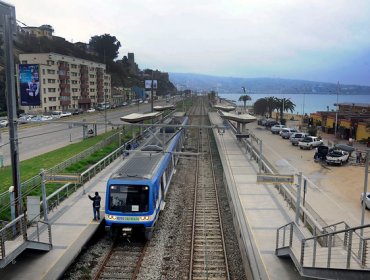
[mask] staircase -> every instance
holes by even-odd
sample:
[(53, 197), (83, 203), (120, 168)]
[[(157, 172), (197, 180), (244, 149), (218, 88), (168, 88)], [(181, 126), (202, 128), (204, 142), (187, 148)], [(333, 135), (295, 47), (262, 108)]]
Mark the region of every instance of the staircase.
[(27, 220), (24, 214), (22, 214), (14, 220), (9, 223), (4, 227), (0, 231), (0, 269), (3, 268), (10, 263), (14, 261), (16, 257), (20, 255), (24, 250), (29, 249), (39, 250), (44, 251), (48, 251), (52, 249), (51, 228), (50, 224), (42, 221), (37, 221), (32, 223), (31, 225), (27, 226)]
[(318, 278), (335, 279), (370, 279), (370, 224), (358, 227), (349, 227), (346, 223), (342, 222), (325, 227), (319, 235), (314, 236), (305, 236), (303, 232), (303, 228), (299, 227), (295, 222), (291, 222), (277, 229), (276, 246), (275, 254), (280, 257), (285, 257), (289, 256), (293, 261), (298, 270), (302, 276)]

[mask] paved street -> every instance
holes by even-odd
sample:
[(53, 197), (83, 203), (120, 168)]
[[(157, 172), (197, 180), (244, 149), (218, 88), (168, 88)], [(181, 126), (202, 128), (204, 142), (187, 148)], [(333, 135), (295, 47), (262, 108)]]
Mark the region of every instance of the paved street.
[[(306, 197), (306, 201), (316, 210), (315, 205), (325, 205), (326, 210), (319, 214), (328, 224), (338, 222), (343, 220), (352, 226), (356, 226), (360, 224), (362, 207), (360, 203), (360, 196), (364, 187), (364, 166), (351, 163), (341, 166), (329, 166), (324, 163), (318, 163), (313, 160), (315, 150), (301, 150), (296, 146), (292, 146), (289, 140), (282, 139), (279, 135), (274, 135), (264, 127), (254, 123), (249, 125), (249, 130), (263, 140), (263, 152), (269, 159), (276, 169), (282, 174), (296, 174), (301, 171), (309, 179)], [(333, 141), (333, 135), (322, 134), (325, 145), (328, 141)], [(310, 193), (321, 193), (320, 199), (311, 200)], [(366, 211), (365, 219), (365, 223), (370, 223), (370, 211)], [(331, 218), (330, 212), (337, 213), (335, 220)], [(365, 150), (365, 145), (360, 145), (356, 144), (360, 149)]]

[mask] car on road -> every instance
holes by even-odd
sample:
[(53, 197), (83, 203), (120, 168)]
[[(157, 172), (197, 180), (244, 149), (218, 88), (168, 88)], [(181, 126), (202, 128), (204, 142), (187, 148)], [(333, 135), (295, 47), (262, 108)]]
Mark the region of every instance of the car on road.
[(298, 142), (298, 145), (300, 149), (314, 149), (312, 148), (317, 147), (323, 145), (323, 141), (319, 138), (315, 136), (306, 136), (302, 141)]
[(309, 135), (306, 133), (300, 132), (296, 132), (291, 135), (289, 139), (290, 139), (290, 141), (293, 146), (296, 145), (306, 137)]
[(282, 130), (281, 128), (279, 135), (280, 133), (280, 136), (284, 139), (289, 139), (292, 134), (297, 132), (297, 130), (293, 128), (283, 128)]
[(90, 113), (92, 113), (96, 111), (94, 108), (90, 108), (85, 112)]
[(72, 115), (76, 115), (83, 114), (84, 111), (81, 109), (76, 109), (72, 110), (71, 114), (72, 112)]
[(0, 128), (3, 127), (7, 127), (9, 124), (8, 120), (0, 120)]
[[(367, 192), (365, 198), (365, 207), (366, 209), (370, 209), (370, 192)], [(365, 193), (361, 193), (360, 200), (362, 205), (363, 201), (363, 194)]]
[(342, 164), (348, 162), (349, 157), (349, 153), (345, 151), (337, 149), (333, 148), (335, 149), (330, 149), (327, 155), (326, 156), (326, 162), (329, 166), (331, 164), (344, 165)]
[(63, 111), (60, 116), (61, 117), (67, 117), (72, 115), (72, 113), (67, 111)]
[(270, 130), (272, 130), (270, 131), (274, 134), (279, 134), (279, 133), (283, 128), (287, 128), (286, 127), (285, 125), (277, 124), (275, 125), (273, 125)]
[(267, 119), (263, 121), (262, 120), (262, 125), (266, 126), (267, 127), (271, 127), (275, 125), (280, 124), (279, 122), (273, 119)]

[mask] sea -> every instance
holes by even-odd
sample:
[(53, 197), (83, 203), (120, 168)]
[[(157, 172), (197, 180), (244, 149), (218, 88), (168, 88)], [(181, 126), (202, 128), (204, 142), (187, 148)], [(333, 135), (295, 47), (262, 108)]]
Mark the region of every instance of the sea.
[[(370, 107), (370, 95), (353, 95), (345, 94), (347, 95), (335, 94), (292, 94), (262, 94), (252, 93), (248, 94), (252, 99), (251, 101), (247, 101), (246, 106), (252, 106), (254, 102), (261, 98), (269, 97), (274, 96), (281, 99), (282, 98), (290, 99), (296, 106), (295, 107), (294, 114), (308, 114), (313, 113), (319, 111), (335, 111), (336, 109), (335, 103), (355, 103), (368, 104)], [(219, 97), (224, 98), (235, 101), (235, 105), (242, 106), (245, 104), (241, 101), (238, 101), (242, 94), (224, 93), (218, 93)]]

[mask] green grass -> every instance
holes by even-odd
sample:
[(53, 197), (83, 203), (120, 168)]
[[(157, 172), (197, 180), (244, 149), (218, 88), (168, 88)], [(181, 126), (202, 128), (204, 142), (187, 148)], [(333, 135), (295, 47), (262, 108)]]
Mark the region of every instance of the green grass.
[[(39, 174), (40, 169), (48, 169), (62, 162), (87, 149), (93, 146), (107, 137), (113, 134), (116, 131), (110, 131), (110, 132), (93, 137), (87, 139), (81, 142), (76, 143), (35, 157), (31, 159), (25, 160), (20, 162), (20, 169), (21, 183)], [(10, 165), (0, 169), (0, 193), (7, 191), (12, 184), (12, 171)]]

